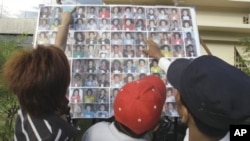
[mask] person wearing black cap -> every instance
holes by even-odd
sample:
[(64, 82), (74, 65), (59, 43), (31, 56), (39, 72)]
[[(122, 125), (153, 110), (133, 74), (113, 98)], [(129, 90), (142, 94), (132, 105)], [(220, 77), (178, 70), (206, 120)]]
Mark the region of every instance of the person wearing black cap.
[[(176, 100), (178, 111), (181, 117), (181, 121), (187, 124), (188, 127), (187, 134), (184, 141), (208, 141), (229, 141), (229, 125), (249, 124), (250, 114), (249, 102), (250, 98), (250, 77), (243, 72), (227, 63), (217, 57), (209, 55), (204, 55), (199, 57), (198, 57), (192, 61), (185, 59), (177, 59), (170, 64), (170, 66), (163, 66), (159, 64), (167, 73), (168, 82), (176, 89)], [(145, 52), (151, 56), (161, 60), (162, 57), (156, 44), (149, 40), (147, 43), (149, 47)]]

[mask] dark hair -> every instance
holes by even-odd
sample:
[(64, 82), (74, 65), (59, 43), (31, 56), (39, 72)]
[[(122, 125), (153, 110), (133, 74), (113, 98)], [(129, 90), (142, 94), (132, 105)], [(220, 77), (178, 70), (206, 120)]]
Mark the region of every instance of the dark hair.
[(76, 91), (77, 91), (79, 95), (79, 89), (74, 89), (72, 94), (73, 96)]
[(93, 90), (91, 89), (87, 89), (86, 93), (87, 91), (87, 96), (90, 91), (92, 95), (93, 94)]
[(163, 51), (166, 46), (170, 52), (170, 46), (168, 45), (163, 45), (160, 47), (161, 51), (162, 49)]
[(13, 92), (17, 97), (22, 108), (30, 114), (30, 115), (38, 117), (42, 117), (47, 115), (51, 115), (56, 113), (61, 114), (67, 112), (68, 108), (68, 101), (66, 97), (67, 89), (69, 85), (70, 81), (70, 69), (68, 60), (66, 56), (63, 51), (59, 48), (54, 46), (45, 46), (39, 45), (35, 48), (32, 48), (19, 50), (14, 53), (5, 64), (3, 70), (3, 76), (9, 90)]
[(121, 11), (121, 8), (119, 7), (113, 7), (111, 12), (114, 13), (114, 9), (117, 8), (118, 9), (118, 13), (122, 12)]
[(135, 78), (133, 74), (129, 73), (129, 75), (128, 73), (124, 79), (124, 82), (128, 83), (126, 82), (128, 82), (128, 78), (131, 77), (132, 77), (133, 81)]

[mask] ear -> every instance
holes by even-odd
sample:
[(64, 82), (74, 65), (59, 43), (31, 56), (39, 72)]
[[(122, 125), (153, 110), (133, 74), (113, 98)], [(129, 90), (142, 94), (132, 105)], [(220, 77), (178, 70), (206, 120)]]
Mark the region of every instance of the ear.
[(183, 123), (187, 123), (189, 118), (189, 113), (186, 107), (183, 103), (181, 99), (181, 97), (179, 91), (176, 89), (174, 89), (175, 98), (177, 107), (177, 109), (181, 118), (181, 122)]

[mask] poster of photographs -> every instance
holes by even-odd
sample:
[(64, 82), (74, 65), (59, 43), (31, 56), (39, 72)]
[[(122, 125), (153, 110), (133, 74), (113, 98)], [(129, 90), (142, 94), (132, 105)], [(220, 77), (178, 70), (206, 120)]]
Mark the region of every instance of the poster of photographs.
[[(107, 118), (113, 116), (113, 105), (115, 97), (119, 89), (125, 84), (149, 74), (157, 75), (165, 82), (168, 89), (166, 103), (163, 109), (163, 116), (178, 116), (176, 108), (173, 90), (171, 86), (167, 84), (167, 80), (166, 75), (158, 65), (158, 61), (145, 55), (142, 51), (146, 46), (144, 40), (150, 38), (154, 40), (158, 45), (163, 55), (167, 58), (171, 60), (178, 58), (194, 58), (198, 56), (200, 52), (199, 45), (199, 39), (194, 8), (186, 7), (158, 6), (114, 5), (77, 5), (76, 10), (72, 13), (73, 17), (69, 30), (65, 53), (68, 57), (71, 68), (71, 81), (67, 95), (71, 109), (70, 112), (73, 118)], [(37, 30), (35, 40), (35, 44), (54, 44), (58, 28), (61, 23), (60, 13), (67, 9), (74, 8), (68, 5), (66, 6), (45, 6), (41, 7), (38, 19)]]

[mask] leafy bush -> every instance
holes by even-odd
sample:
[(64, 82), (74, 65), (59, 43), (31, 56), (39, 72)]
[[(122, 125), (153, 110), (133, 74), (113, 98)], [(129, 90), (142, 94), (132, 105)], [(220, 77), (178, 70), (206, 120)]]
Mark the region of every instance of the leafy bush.
[(244, 48), (244, 52), (239, 59), (240, 62), (246, 66), (244, 67), (242, 67), (241, 70), (250, 76), (250, 37), (247, 37), (240, 39), (239, 45), (243, 47)]
[(19, 37), (7, 36), (9, 37), (3, 36), (1, 36), (0, 39), (0, 104), (1, 102), (0, 111), (0, 139), (3, 141), (8, 141), (13, 140), (14, 130), (14, 124), (16, 115), (19, 108), (18, 103), (16, 97), (8, 92), (3, 82), (2, 77), (2, 69), (4, 64), (13, 51), (18, 48), (18, 44), (19, 46), (21, 42), (24, 41), (24, 36)]

